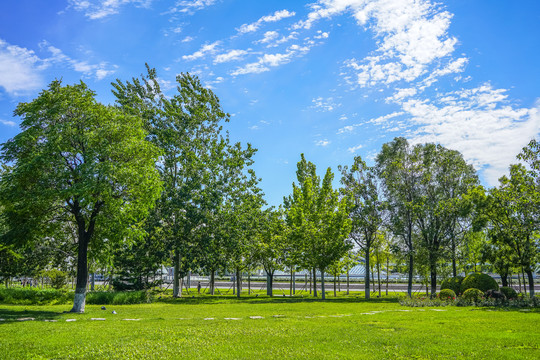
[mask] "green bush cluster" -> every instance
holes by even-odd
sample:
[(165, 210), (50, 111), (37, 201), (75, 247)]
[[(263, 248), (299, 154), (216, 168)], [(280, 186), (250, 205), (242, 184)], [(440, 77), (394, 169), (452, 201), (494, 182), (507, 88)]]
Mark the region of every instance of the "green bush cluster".
[(466, 290), (462, 294), (461, 298), (467, 301), (477, 302), (483, 299), (484, 292), (478, 289), (474, 288), (470, 288)]
[(441, 300), (455, 300), (456, 298), (456, 294), (453, 290), (446, 288), (448, 289), (442, 289), (438, 295), (438, 298)]
[(500, 288), (500, 291), (505, 295), (507, 299), (517, 299), (518, 297), (516, 290), (510, 287), (504, 287), (504, 286)]
[(461, 294), (461, 286), (462, 282), (465, 278), (461, 276), (457, 276), (444, 280), (441, 285), (441, 291), (445, 289), (449, 289), (453, 291), (456, 294)]
[(42, 275), (49, 278), (51, 287), (55, 289), (60, 289), (64, 287), (67, 283), (68, 278), (68, 274), (66, 272), (55, 269), (51, 269), (46, 271), (42, 273)]
[(123, 305), (132, 304), (151, 303), (151, 297), (149, 293), (145, 291), (133, 291), (131, 292), (91, 292), (87, 294), (86, 301), (87, 304), (100, 305)]
[(65, 304), (73, 301), (74, 296), (71, 292), (54, 289), (19, 288), (11, 288), (9, 289), (0, 289), (0, 303), (6, 304), (23, 305), (40, 305), (61, 304)]
[(499, 287), (496, 281), (490, 276), (486, 274), (478, 273), (472, 273), (463, 279), (460, 290), (461, 294), (464, 294), (466, 290), (473, 288), (485, 292), (490, 289), (495, 290), (499, 290)]

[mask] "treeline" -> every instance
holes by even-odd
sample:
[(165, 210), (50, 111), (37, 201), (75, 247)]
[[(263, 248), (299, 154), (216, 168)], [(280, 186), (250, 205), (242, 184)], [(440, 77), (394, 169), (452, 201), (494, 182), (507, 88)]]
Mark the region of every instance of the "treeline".
[(291, 193), (278, 208), (268, 208), (252, 167), (255, 150), (250, 144), (232, 143), (221, 125), (230, 120), (213, 91), (204, 88), (196, 77), (184, 73), (177, 77), (177, 93), (170, 98), (161, 91), (155, 70), (147, 67), (147, 75), (113, 83), (114, 105), (101, 105), (84, 83), (65, 86), (55, 80), (31, 102), (19, 104), (14, 113), (22, 119), (20, 133), (2, 145), (0, 189), (0, 277), (7, 278), (24, 275), (32, 276), (45, 269), (76, 270), (77, 281), (73, 311), (84, 311), (89, 270), (108, 274), (119, 287), (126, 284), (147, 289), (163, 265), (174, 266), (173, 295), (181, 296), (181, 279), (191, 271), (210, 275), (210, 290), (213, 295), (215, 273), (227, 270), (235, 272), (239, 290), (241, 274), (262, 267), (268, 275), (270, 296), (274, 272), (281, 269), (311, 271), (315, 282), (320, 271), (324, 298), (324, 273), (341, 274), (354, 263), (358, 250), (366, 265), (366, 297), (370, 297), (370, 260), (375, 258), (379, 267), (383, 256), (390, 263), (407, 265), (410, 295), (414, 274), (429, 274), (431, 293), (435, 294), (438, 275), (452, 264), (452, 275), (473, 270), (478, 263), (488, 264), (501, 275), (504, 286), (510, 273), (523, 272), (528, 276), (530, 291), (534, 295), (533, 274), (538, 263), (539, 198), (539, 144), (533, 140), (518, 157), (530, 166), (513, 165), (499, 187), (487, 190), (480, 185), (475, 169), (464, 161), (460, 153), (434, 144), (411, 145), (402, 137), (384, 145), (371, 167), (358, 156), (350, 166), (339, 167), (342, 187), (333, 190), (334, 175), (329, 167), (321, 179), (314, 164), (301, 155)]

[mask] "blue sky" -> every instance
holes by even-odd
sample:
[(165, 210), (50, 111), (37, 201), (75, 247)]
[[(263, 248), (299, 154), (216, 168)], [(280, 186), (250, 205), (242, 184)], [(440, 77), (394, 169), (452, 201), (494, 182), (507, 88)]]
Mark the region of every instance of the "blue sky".
[(20, 120), (11, 115), (18, 102), (31, 100), (53, 79), (61, 77), (66, 84), (84, 80), (105, 104), (113, 101), (110, 83), (117, 78), (125, 80), (143, 73), (145, 61), (156, 68), (163, 88), (173, 92), (175, 75), (185, 71), (196, 75), (220, 97), (224, 109), (232, 115), (227, 127), (233, 140), (252, 143), (258, 150), (255, 166), (268, 202), (276, 206), (290, 193), (300, 152), (316, 164), (321, 175), (329, 165), (336, 173), (338, 164), (349, 165), (357, 154), (370, 161), (385, 142), (402, 135), (412, 142), (435, 142), (460, 151), (479, 171), (484, 184), (494, 186), (522, 147), (540, 133), (540, 2), (536, 0), (511, 1), (501, 0), (338, 0), (302, 1), (189, 0), (181, 1), (151, 0), (7, 0), (0, 2), (0, 143), (16, 135)]

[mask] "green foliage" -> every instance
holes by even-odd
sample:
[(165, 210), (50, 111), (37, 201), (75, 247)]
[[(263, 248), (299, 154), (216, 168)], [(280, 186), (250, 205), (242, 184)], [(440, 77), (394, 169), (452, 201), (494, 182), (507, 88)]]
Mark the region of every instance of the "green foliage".
[(472, 273), (463, 279), (460, 290), (463, 295), (467, 289), (473, 288), (478, 289), (484, 292), (491, 289), (494, 290), (499, 290), (499, 287), (496, 281), (490, 276), (486, 274), (478, 273)]
[(151, 303), (152, 298), (149, 292), (145, 291), (127, 291), (125, 292), (89, 292), (87, 295), (87, 304), (100, 305), (125, 305), (134, 304)]
[(442, 300), (452, 300), (456, 299), (456, 294), (452, 289), (446, 288), (448, 289), (441, 289), (440, 293), (438, 294), (438, 298)]
[(504, 286), (500, 288), (500, 291), (505, 295), (507, 299), (517, 299), (518, 297), (516, 290), (510, 287), (506, 287)]
[(464, 278), (464, 277), (460, 276), (456, 276), (456, 277), (449, 278), (443, 281), (440, 288), (441, 290), (445, 289), (449, 289), (451, 290), (456, 294), (461, 294), (461, 285)]
[(53, 289), (40, 289), (28, 287), (29, 288), (20, 288), (0, 289), (0, 303), (4, 304), (36, 305), (66, 304), (73, 300), (73, 293), (65, 291)]
[(60, 289), (64, 287), (67, 283), (68, 279), (68, 275), (66, 272), (56, 269), (52, 269), (46, 271), (42, 273), (42, 276), (48, 277), (50, 281), (50, 285), (55, 289)]
[(474, 288), (467, 288), (469, 289), (465, 290), (461, 296), (462, 299), (468, 301), (473, 302), (477, 302), (483, 299), (484, 292), (478, 289)]

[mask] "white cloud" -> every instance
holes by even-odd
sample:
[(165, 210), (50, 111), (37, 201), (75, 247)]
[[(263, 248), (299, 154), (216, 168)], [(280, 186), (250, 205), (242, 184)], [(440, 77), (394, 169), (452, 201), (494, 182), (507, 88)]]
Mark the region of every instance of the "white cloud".
[(363, 147), (363, 145), (359, 145), (352, 147), (348, 148), (348, 151), (353, 154), (357, 151)]
[(315, 142), (315, 145), (318, 146), (326, 147), (327, 146), (331, 143), (329, 140), (325, 139), (323, 140), (319, 140)]
[(321, 111), (332, 111), (341, 106), (341, 104), (335, 102), (333, 97), (323, 98), (324, 97), (320, 97), (312, 99), (313, 106), (312, 107), (320, 110)]
[(118, 66), (109, 64), (106, 62), (102, 62), (95, 64), (90, 63), (84, 60), (76, 60), (66, 55), (59, 49), (51, 45), (46, 41), (42, 41), (39, 45), (49, 51), (52, 55), (51, 57), (44, 60), (47, 63), (68, 64), (74, 71), (79, 72), (87, 76), (94, 77), (98, 80), (101, 80), (114, 73), (115, 73)]
[(120, 8), (125, 5), (132, 4), (138, 7), (149, 8), (153, 0), (69, 0), (69, 7), (71, 7), (78, 11), (84, 12), (85, 16), (93, 20), (102, 18), (119, 13)]
[(290, 62), (294, 57), (303, 55), (310, 50), (310, 46), (300, 46), (295, 44), (290, 46), (284, 53), (264, 54), (258, 58), (258, 62), (249, 63), (231, 72), (231, 76), (235, 76), (256, 73), (260, 73), (264, 72), (269, 71), (271, 67), (276, 67)]
[(264, 16), (257, 20), (256, 22), (248, 24), (243, 24), (237, 29), (239, 33), (247, 33), (257, 31), (261, 25), (265, 23), (276, 22), (289, 17), (295, 16), (295, 12), (290, 12), (287, 10), (281, 10), (275, 12), (271, 15)]
[(276, 31), (268, 31), (263, 35), (263, 39), (255, 42), (258, 43), (269, 43), (276, 39), (278, 36), (279, 38), (279, 33)]
[(192, 14), (196, 11), (198, 11), (213, 5), (219, 1), (217, 0), (183, 0), (181, 1), (177, 1), (175, 5), (169, 12), (172, 13), (183, 13)]
[(353, 132), (355, 128), (356, 127), (360, 125), (348, 125), (338, 129), (338, 130), (337, 134), (341, 134)]
[(460, 151), (466, 160), (482, 171), (489, 185), (495, 185), (499, 177), (507, 171), (508, 165), (516, 161), (515, 157), (531, 138), (537, 135), (540, 130), (540, 99), (534, 108), (519, 108), (514, 106), (507, 101), (507, 90), (501, 89), (493, 89), (491, 85), (485, 84), (476, 88), (461, 90), (445, 94), (434, 100), (409, 99), (402, 104), (403, 109), (410, 117), (411, 139), (414, 143), (435, 142), (440, 143), (444, 146)]
[(464, 64), (463, 60), (451, 62), (452, 65), (445, 65), (442, 60), (448, 60), (455, 48), (457, 39), (448, 35), (448, 30), (452, 16), (449, 12), (441, 10), (439, 5), (434, 5), (428, 0), (319, 0), (312, 8), (306, 19), (296, 23), (292, 28), (299, 29), (310, 29), (315, 22), (346, 13), (351, 13), (359, 25), (371, 29), (377, 42), (377, 49), (369, 56), (362, 59), (350, 59), (344, 63), (354, 75), (354, 83), (362, 87), (382, 84), (386, 85), (400, 81), (411, 82), (433, 71), (439, 71), (438, 77), (451, 72), (460, 72)]
[(206, 44), (202, 46), (200, 50), (197, 51), (191, 55), (186, 55), (182, 56), (182, 59), (190, 61), (202, 58), (206, 56), (208, 54), (212, 54), (216, 52), (216, 47), (220, 45), (221, 44), (220, 40), (210, 44)]
[(21, 47), (15, 45), (11, 45), (0, 38), (0, 87), (4, 88), (6, 92), (14, 95), (20, 92), (24, 92), (36, 89), (41, 87), (43, 83), (41, 72), (47, 65), (44, 61), (37, 56), (34, 51)]
[(372, 119), (369, 121), (367, 122), (372, 123), (378, 125), (385, 124), (391, 119), (402, 115), (405, 113), (403, 112), (396, 112), (389, 114)]
[(185, 43), (195, 40), (194, 39), (194, 38), (190, 36), (187, 36), (180, 42)]
[(14, 121), (0, 119), (0, 123), (7, 126), (14, 127), (17, 125)]
[(387, 103), (393, 102), (400, 103), (406, 98), (413, 96), (417, 94), (417, 89), (415, 88), (405, 88), (403, 89), (397, 88), (395, 93), (391, 96), (385, 99)]
[(237, 60), (241, 60), (244, 56), (248, 54), (248, 51), (244, 50), (231, 50), (226, 53), (220, 54), (216, 56), (214, 60), (214, 64), (223, 63)]

